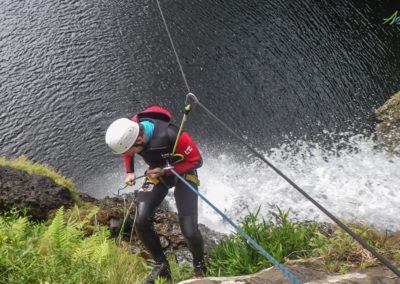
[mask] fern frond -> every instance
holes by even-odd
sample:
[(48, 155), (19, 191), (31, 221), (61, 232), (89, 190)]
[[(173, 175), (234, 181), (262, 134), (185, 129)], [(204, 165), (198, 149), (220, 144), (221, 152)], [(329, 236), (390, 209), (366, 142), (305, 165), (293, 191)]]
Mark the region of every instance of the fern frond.
[(65, 244), (65, 232), (65, 223), (63, 219), (64, 217), (64, 210), (62, 206), (56, 213), (54, 217), (52, 222), (44, 234), (43, 238), (49, 241), (49, 245), (58, 248), (62, 247), (63, 244)]
[(93, 260), (99, 264), (103, 263), (107, 258), (110, 252), (109, 243), (106, 241), (104, 241), (101, 245), (97, 247), (93, 254), (92, 259)]

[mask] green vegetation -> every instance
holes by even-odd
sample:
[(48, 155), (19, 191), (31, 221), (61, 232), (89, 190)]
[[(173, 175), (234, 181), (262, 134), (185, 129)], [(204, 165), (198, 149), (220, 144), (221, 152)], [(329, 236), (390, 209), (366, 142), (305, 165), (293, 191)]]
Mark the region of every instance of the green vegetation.
[(69, 219), (64, 221), (64, 211), (61, 207), (57, 212), (51, 224), (47, 226), (43, 223), (33, 223), (19, 211), (12, 211), (0, 217), (0, 283), (7, 283), (140, 283), (148, 272), (149, 266), (143, 258), (136, 254), (130, 254), (126, 248), (116, 246), (114, 241), (109, 238), (109, 234), (106, 228), (98, 226), (91, 236), (84, 238), (83, 226), (88, 220)]
[[(168, 258), (168, 263), (169, 261), (172, 277), (172, 281), (173, 283), (177, 283), (184, 280), (189, 279), (194, 275), (193, 270), (191, 265), (187, 264), (179, 265), (176, 261), (174, 257), (175, 256), (172, 256)], [(156, 284), (163, 284), (167, 283), (171, 283), (161, 278), (160, 278), (156, 280)]]
[[(76, 207), (64, 212), (63, 208), (59, 209), (50, 223), (32, 222), (23, 210), (13, 210), (0, 216), (0, 283), (141, 283), (151, 270), (151, 265), (139, 255), (130, 253), (127, 243), (116, 244), (117, 240), (110, 239), (108, 228), (93, 224), (97, 212), (95, 207), (90, 210), (83, 210)], [(283, 263), (291, 259), (317, 257), (326, 271), (347, 272), (350, 267), (365, 267), (377, 265), (377, 261), (345, 233), (339, 229), (330, 234), (322, 233), (317, 223), (296, 223), (289, 220), (289, 211), (279, 211), (274, 224), (267, 223), (263, 220), (258, 221), (259, 211), (246, 217), (241, 224), (243, 229), (277, 260)], [(235, 234), (222, 241), (211, 253), (208, 258), (208, 272), (210, 276), (232, 276), (253, 273), (271, 265), (268, 260), (254, 249), (239, 235)], [(366, 226), (350, 224), (352, 229), (381, 253), (400, 264), (400, 245), (398, 240), (377, 232)], [(178, 265), (172, 256), (169, 260), (173, 277), (173, 283), (192, 277), (193, 271), (190, 265)], [(166, 282), (160, 279), (157, 283), (162, 284)]]
[[(151, 265), (138, 254), (131, 254), (128, 245), (119, 238), (115, 240), (111, 239), (108, 228), (98, 225), (97, 220), (104, 217), (97, 207), (89, 203), (78, 202), (78, 206), (64, 212), (63, 208), (59, 209), (50, 223), (34, 222), (26, 215), (27, 210), (13, 210), (0, 215), (0, 283), (142, 283), (151, 269)], [(0, 157), (0, 166), (7, 166), (34, 174), (50, 177), (58, 184), (67, 188), (75, 200), (78, 201), (75, 188), (71, 180), (67, 179), (48, 166), (33, 162), (22, 156), (16, 159), (10, 160)], [(169, 260), (174, 283), (189, 278), (194, 274), (191, 265), (178, 265), (172, 256)], [(163, 280), (158, 280), (159, 284), (163, 283)]]
[[(276, 224), (268, 223), (263, 220), (259, 223), (258, 218), (259, 210), (254, 214), (251, 213), (242, 221), (241, 226), (246, 233), (251, 236), (254, 240), (277, 260), (281, 263), (288, 259), (294, 259), (305, 258), (313, 255), (316, 243), (322, 244), (325, 237), (319, 233), (318, 227), (316, 223), (307, 224), (303, 223), (298, 224), (288, 220), (289, 211), (284, 212), (279, 209), (279, 214), (275, 216)], [(208, 267), (210, 275), (223, 276), (229, 276), (254, 273), (263, 268), (269, 267), (272, 265), (269, 260), (251, 246), (240, 234), (236, 234), (222, 241), (210, 254), (208, 263)]]
[[(364, 268), (377, 265), (378, 261), (373, 256), (346, 233), (332, 224), (331, 228), (334, 232), (330, 234), (326, 233), (317, 223), (296, 223), (288, 219), (289, 211), (284, 212), (278, 208), (279, 213), (275, 217), (275, 224), (267, 223), (263, 220), (258, 221), (259, 210), (254, 214), (250, 213), (242, 222), (241, 226), (244, 230), (248, 234), (280, 263), (290, 260), (317, 257), (326, 271), (346, 273), (351, 267), (359, 267)], [(240, 234), (236, 233), (223, 241), (213, 249), (208, 258), (208, 274), (214, 276), (233, 276), (254, 273), (272, 265), (264, 256), (253, 248)], [(359, 235), (380, 253), (400, 264), (400, 236), (386, 236), (367, 226), (356, 224), (349, 224), (350, 228)]]
[(68, 189), (71, 195), (75, 202), (79, 201), (78, 200), (75, 187), (71, 180), (64, 177), (53, 169), (50, 166), (32, 162), (26, 156), (21, 156), (17, 158), (10, 160), (3, 158), (5, 157), (0, 157), (0, 166), (6, 166), (21, 170), (29, 173), (30, 174), (35, 174), (39, 175), (46, 176), (52, 179), (55, 183)]
[[(365, 268), (378, 265), (379, 261), (368, 251), (360, 246), (352, 237), (342, 230), (337, 229), (333, 234), (328, 237), (325, 237), (323, 243), (316, 243), (315, 255), (322, 256), (325, 271), (346, 273), (350, 268), (355, 267)], [(398, 264), (400, 264), (400, 246), (398, 234), (387, 235), (381, 232), (376, 231), (370, 227), (360, 224), (347, 224), (349, 228), (364, 240), (378, 252)]]
[[(130, 253), (129, 247), (121, 238), (111, 239), (108, 228), (98, 225), (97, 221), (107, 217), (97, 207), (89, 203), (80, 203), (65, 212), (63, 208), (58, 209), (51, 222), (45, 223), (31, 221), (24, 210), (14, 210), (0, 215), (0, 283), (142, 283), (151, 269), (151, 265), (139, 255)], [(322, 227), (314, 222), (295, 223), (289, 219), (289, 212), (278, 209), (274, 224), (259, 218), (259, 211), (249, 214), (241, 223), (241, 227), (249, 235), (279, 262), (283, 263), (289, 260), (317, 257), (322, 267), (329, 272), (346, 272), (353, 267), (364, 268), (378, 264), (377, 260), (346, 233), (334, 226)], [(241, 235), (235, 234), (228, 237), (212, 250), (207, 259), (208, 276), (233, 276), (253, 273), (271, 266), (270, 262), (250, 245)], [(400, 265), (400, 232), (388, 236), (361, 224), (347, 224), (352, 229), (380, 253)], [(34, 163), (23, 157), (13, 160), (7, 160), (0, 157), (0, 165), (12, 167), (32, 173), (50, 177), (58, 184), (68, 188), (75, 197), (76, 193), (73, 183), (47, 166)], [(192, 277), (193, 271), (191, 265), (178, 265), (173, 256), (169, 259), (174, 283)], [(157, 283), (162, 284), (166, 282), (160, 279)]]
[[(63, 208), (59, 209), (50, 223), (32, 222), (26, 215), (26, 210), (13, 210), (0, 216), (0, 283), (91, 283), (142, 283), (151, 270), (151, 265), (138, 254), (132, 254), (129, 250), (129, 246), (123, 242), (117, 245), (117, 240), (110, 239), (108, 228), (93, 224), (93, 219), (97, 212), (94, 207), (89, 210), (82, 210), (76, 207), (65, 212)], [(173, 256), (169, 260), (174, 283), (193, 277), (193, 271), (191, 265), (178, 265)], [(157, 284), (165, 283), (161, 278)]]

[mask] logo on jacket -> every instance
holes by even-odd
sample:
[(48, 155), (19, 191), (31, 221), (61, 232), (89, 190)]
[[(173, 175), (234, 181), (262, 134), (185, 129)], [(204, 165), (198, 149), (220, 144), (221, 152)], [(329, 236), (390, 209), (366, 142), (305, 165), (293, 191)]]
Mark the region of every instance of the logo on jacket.
[(193, 148), (189, 145), (184, 151), (185, 155), (188, 155), (192, 152)]

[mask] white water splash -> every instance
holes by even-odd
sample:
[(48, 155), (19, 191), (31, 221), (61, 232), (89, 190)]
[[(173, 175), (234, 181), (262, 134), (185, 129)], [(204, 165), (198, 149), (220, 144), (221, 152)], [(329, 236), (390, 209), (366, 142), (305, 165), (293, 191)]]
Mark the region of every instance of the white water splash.
[[(268, 160), (308, 193), (313, 198), (337, 217), (345, 221), (358, 221), (382, 230), (400, 230), (398, 219), (400, 215), (400, 158), (390, 156), (383, 150), (378, 150), (372, 139), (358, 134), (333, 145), (333, 148), (339, 147), (343, 150), (330, 150), (322, 149), (318, 144), (301, 141), (291, 144), (285, 144), (265, 156)], [(215, 156), (204, 155), (204, 166), (198, 171), (202, 182), (200, 189), (208, 199), (231, 218), (237, 222), (250, 212), (254, 212), (261, 206), (261, 216), (268, 220), (273, 218), (272, 212), (277, 212), (276, 205), (283, 209), (291, 209), (291, 217), (298, 220), (315, 220), (321, 222), (332, 222), (322, 212), (264, 163), (257, 161), (249, 162), (243, 161), (243, 155), (235, 155), (224, 151)], [(227, 223), (204, 202), (200, 200), (199, 213), (199, 221), (217, 231), (228, 232), (232, 230)]]
[[(315, 143), (307, 142), (301, 140), (283, 145), (264, 154), (267, 159), (328, 210), (343, 221), (358, 221), (381, 230), (398, 231), (400, 227), (398, 220), (400, 213), (400, 157), (391, 157), (383, 150), (378, 150), (372, 138), (361, 135), (350, 135), (346, 132), (343, 139), (331, 146), (328, 150)], [(265, 164), (255, 158), (245, 150), (238, 152), (226, 144), (224, 149), (215, 155), (215, 149), (203, 149), (204, 166), (198, 170), (201, 182), (200, 190), (209, 200), (230, 218), (238, 222), (250, 212), (254, 212), (261, 206), (260, 215), (267, 220), (273, 219), (273, 213), (277, 213), (277, 206), (285, 210), (291, 208), (290, 218), (298, 220), (315, 220), (319, 222), (332, 222), (322, 212)], [(116, 194), (125, 176), (122, 162), (117, 173), (104, 174), (83, 187), (91, 190), (86, 191), (97, 197)], [(199, 199), (199, 222), (217, 231), (227, 233), (233, 230), (216, 212), (203, 201)], [(167, 198), (172, 210), (176, 210), (172, 189)], [(146, 167), (142, 163), (138, 163), (137, 173), (142, 173)], [(131, 192), (143, 182), (139, 180), (135, 187), (127, 189), (123, 192)]]

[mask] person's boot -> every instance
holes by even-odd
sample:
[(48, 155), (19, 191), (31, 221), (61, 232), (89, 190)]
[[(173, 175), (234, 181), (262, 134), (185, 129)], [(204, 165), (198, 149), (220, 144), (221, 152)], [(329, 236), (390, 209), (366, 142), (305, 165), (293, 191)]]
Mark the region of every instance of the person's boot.
[(163, 278), (166, 280), (171, 280), (171, 274), (169, 266), (167, 262), (161, 262), (155, 264), (153, 269), (149, 276), (148, 277), (145, 282), (145, 284), (154, 284), (156, 279), (159, 278), (157, 277)]
[(203, 261), (195, 262), (194, 261), (193, 265), (195, 276), (193, 277), (198, 278), (202, 278), (206, 276), (206, 266), (204, 260)]

